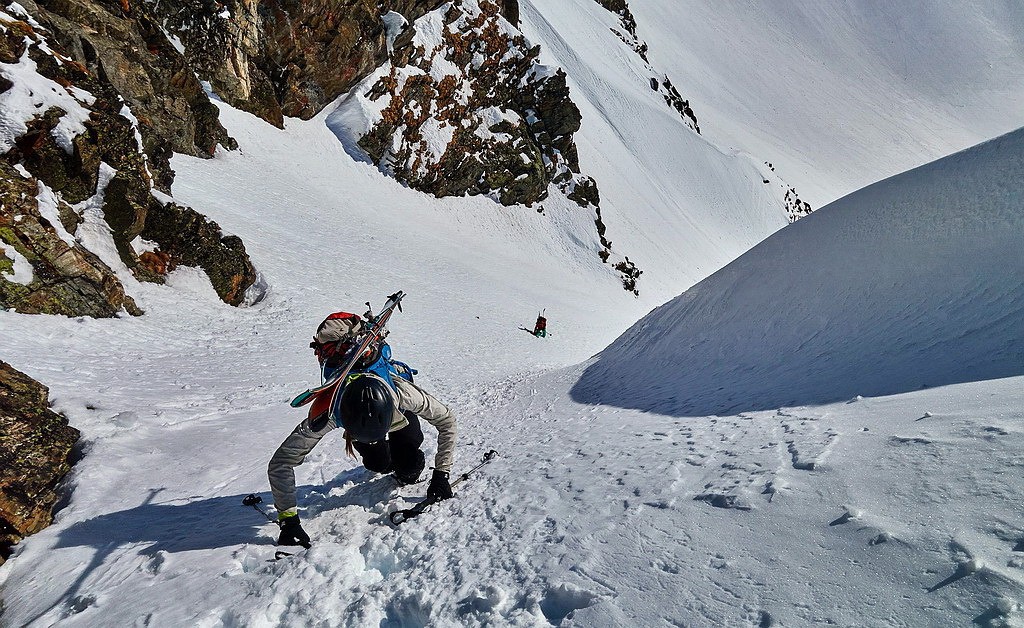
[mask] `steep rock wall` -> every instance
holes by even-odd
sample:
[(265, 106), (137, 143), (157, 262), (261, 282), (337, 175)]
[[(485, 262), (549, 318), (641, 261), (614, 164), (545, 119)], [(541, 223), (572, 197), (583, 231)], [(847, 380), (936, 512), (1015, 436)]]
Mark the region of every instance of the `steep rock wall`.
[(73, 449), (80, 432), (68, 425), (67, 420), (49, 409), (47, 389), (19, 371), (0, 361), (0, 564), (9, 557), (13, 546), (23, 538), (45, 528), (52, 520), (52, 511), (59, 498), (58, 485), (70, 469)]
[[(106, 24), (97, 15), (110, 15), (111, 7), (56, 3), (50, 8), (81, 18), (82, 24), (37, 6), (38, 15), (13, 2), (0, 12), (0, 305), (27, 313), (112, 316), (123, 310), (132, 314), (142, 313), (126, 294), (118, 269), (141, 281), (162, 281), (161, 269), (146, 263), (143, 253), (157, 254), (164, 243), (154, 236), (157, 253), (141, 246), (139, 238), (150, 223), (165, 222), (176, 211), (154, 197), (154, 191), (169, 191), (173, 175), (167, 160), (173, 149), (199, 153), (195, 141), (233, 144), (216, 119), (216, 109), (191, 108), (187, 101), (189, 82), (172, 78), (167, 61), (133, 61), (131, 26), (147, 22), (144, 16), (135, 21), (114, 17)], [(241, 304), (245, 288), (255, 282), (255, 272), (239, 241), (210, 238), (210, 225), (193, 219), (163, 247), (182, 252), (182, 240), (201, 250), (189, 254), (162, 252), (171, 265), (197, 257), (222, 260), (220, 266), (204, 265), (216, 288), (227, 303)], [(111, 55), (90, 55), (96, 46), (112, 46), (113, 36), (130, 37), (110, 62)], [(198, 83), (179, 56), (176, 72)], [(134, 97), (126, 97), (114, 85), (112, 77), (132, 89)], [(145, 53), (160, 59), (161, 47)]]

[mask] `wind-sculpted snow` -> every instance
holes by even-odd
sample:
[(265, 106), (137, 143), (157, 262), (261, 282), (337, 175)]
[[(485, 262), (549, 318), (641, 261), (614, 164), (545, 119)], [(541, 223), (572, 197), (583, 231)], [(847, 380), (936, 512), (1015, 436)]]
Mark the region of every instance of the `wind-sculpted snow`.
[(1024, 129), (864, 189), (779, 232), (694, 288), (648, 315), (599, 355), (572, 390), (577, 401), (691, 416), (769, 409), (792, 404), (820, 404), (861, 396), (879, 396), (938, 386), (1024, 374), (1024, 257), (1019, 246), (1024, 239)]

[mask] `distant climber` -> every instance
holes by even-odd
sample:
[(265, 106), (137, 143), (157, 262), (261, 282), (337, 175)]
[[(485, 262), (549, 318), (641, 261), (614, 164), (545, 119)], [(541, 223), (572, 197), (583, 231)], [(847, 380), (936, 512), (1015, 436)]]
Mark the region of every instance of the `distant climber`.
[(547, 320), (543, 313), (546, 312), (546, 308), (539, 313), (533, 331), (525, 327), (521, 327), (519, 328), (530, 333), (536, 337), (542, 338), (547, 336), (547, 332), (546, 328)]
[[(278, 545), (310, 545), (310, 537), (301, 527), (297, 510), (294, 468), (299, 465), (327, 433), (339, 427), (343, 429), (347, 453), (354, 457), (358, 453), (366, 469), (380, 473), (392, 473), (400, 486), (418, 482), (425, 465), (425, 457), (420, 448), (424, 437), (418, 420), (422, 417), (439, 431), (433, 472), (427, 490), (427, 501), (435, 502), (453, 497), (448, 475), (453, 462), (456, 436), (456, 420), (449, 408), (413, 383), (414, 370), (404, 363), (392, 360), (390, 348), (382, 337), (376, 339), (356, 360), (351, 372), (337, 387), (321, 391), (311, 404), (308, 415), (279, 446), (269, 463), (268, 474), (281, 529)], [(366, 333), (375, 320), (371, 312), (367, 312), (365, 321), (355, 314), (340, 312), (331, 315), (319, 326), (312, 344), (326, 379), (347, 365), (344, 358)]]

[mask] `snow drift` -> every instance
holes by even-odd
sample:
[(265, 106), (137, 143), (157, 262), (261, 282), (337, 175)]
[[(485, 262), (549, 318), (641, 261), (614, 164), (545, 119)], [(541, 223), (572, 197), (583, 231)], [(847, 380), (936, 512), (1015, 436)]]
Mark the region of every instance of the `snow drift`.
[(597, 357), (573, 389), (574, 400), (679, 415), (697, 416), (831, 402), (861, 395), (878, 396), (943, 385), (1024, 374), (1024, 258), (1019, 251), (1024, 232), (1024, 128), (861, 190), (782, 230), (712, 276), (641, 320)]

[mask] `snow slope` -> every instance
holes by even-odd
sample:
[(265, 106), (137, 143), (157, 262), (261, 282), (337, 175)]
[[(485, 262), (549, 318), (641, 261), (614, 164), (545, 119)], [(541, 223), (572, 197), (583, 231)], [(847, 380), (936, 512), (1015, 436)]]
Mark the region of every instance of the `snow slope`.
[[(1024, 258), (1018, 248), (1024, 234), (1024, 130), (1019, 130), (990, 142), (865, 188), (781, 231), (689, 291), (641, 320), (600, 355), (575, 388), (579, 401), (644, 409), (672, 415), (730, 414), (789, 405), (820, 404), (866, 395), (875, 397), (942, 385), (1024, 375)], [(627, 376), (642, 362), (653, 373), (641, 383)]]
[(785, 191), (777, 181), (764, 185), (758, 161), (724, 150), (694, 133), (664, 101), (662, 96), (650, 88), (650, 72), (640, 58), (609, 29), (618, 25), (616, 16), (594, 5), (593, 0), (568, 0), (559, 3), (521, 2), (522, 28), (530, 40), (542, 44), (541, 61), (566, 70), (572, 97), (583, 114), (583, 128), (575, 135), (583, 171), (597, 180), (601, 193), (602, 216), (616, 251), (629, 257), (644, 271), (639, 288), (660, 303), (719, 267), (717, 260), (733, 258), (787, 223), (782, 201)]
[[(535, 375), (508, 373), (544, 359), (577, 359), (589, 347), (583, 335), (559, 324), (546, 342), (495, 324), (498, 298), (535, 286), (508, 271), (497, 280), (441, 248), (398, 261), (389, 281), (417, 286), (394, 326), (397, 352), (424, 370), (420, 381), (450, 401), (460, 414), (459, 470), (493, 446), (502, 456), (459, 489), (460, 497), (395, 530), (385, 522), (388, 511), (416, 502), (420, 487), (397, 492), (389, 478), (370, 474), (341, 454), (341, 437), (326, 440), (299, 470), (302, 517), (318, 544), (305, 554), (274, 563), (273, 527), (239, 504), (245, 493), (265, 488), (264, 462), (298, 417), (284, 404), (314, 370), (302, 344), (319, 308), (353, 302), (378, 289), (355, 271), (339, 294), (326, 294), (337, 266), (308, 263), (309, 252), (339, 250), (339, 262), (359, 260), (331, 238), (307, 238), (299, 256), (296, 226), (309, 219), (305, 205), (268, 195), (257, 177), (294, 134), (307, 144), (325, 132), (313, 125), (243, 134), (244, 114), (227, 113), (242, 144), (266, 151), (175, 162), (188, 191), (218, 200), (219, 221), (245, 208), (246, 188), (263, 200), (260, 225), (282, 239), (256, 239), (252, 248), (272, 287), (263, 301), (247, 310), (223, 306), (202, 276), (184, 269), (167, 288), (141, 287), (148, 316), (112, 322), (3, 315), (5, 355), (52, 387), (56, 406), (86, 431), (87, 454), (74, 473), (75, 493), (54, 526), (24, 542), (15, 558), (2, 568), (5, 625), (65, 626), (544, 625), (963, 625), (1020, 626), (1024, 619), (1024, 527), (1021, 523), (1019, 465), (1024, 436), (1020, 377), (964, 383), (842, 403), (774, 408), (716, 416), (675, 416), (590, 402), (569, 391), (585, 370), (583, 366)], [(858, 194), (874, 204), (940, 172), (982, 184), (989, 169), (1010, 173), (1020, 166), (1020, 132)], [(1015, 227), (1002, 200), (1021, 194), (1019, 177), (989, 190), (962, 187), (979, 207), (989, 200), (994, 227)], [(695, 289), (736, 288), (727, 281), (789, 233), (789, 228)], [(846, 225), (842, 202), (812, 217), (813, 232), (840, 238), (817, 224)], [(935, 208), (912, 213), (916, 229), (935, 238), (943, 232)], [(447, 302), (422, 297), (432, 282), (465, 287)], [(296, 165), (310, 194), (324, 184), (310, 161)], [(877, 232), (875, 246), (891, 255), (906, 232)], [(637, 371), (658, 383), (661, 371), (641, 360), (621, 376), (637, 381)], [(829, 281), (792, 287), (800, 299), (836, 289)], [(985, 296), (969, 304), (965, 332), (987, 312)], [(379, 211), (394, 239), (412, 238), (393, 215)], [(491, 243), (500, 269), (524, 262)], [(569, 317), (579, 323), (604, 310), (592, 301)], [(465, 354), (456, 337), (475, 332), (479, 348)], [(601, 359), (625, 369), (618, 342)], [(651, 315), (656, 322), (690, 297), (686, 295)], [(322, 230), (341, 227), (329, 213), (317, 216)], [(966, 244), (955, 249), (960, 258), (981, 264)], [(400, 204), (407, 190), (377, 191)], [(1012, 261), (1007, 249), (991, 248), (993, 258)], [(343, 204), (353, 228), (363, 216)], [(553, 299), (557, 292), (542, 282), (539, 294)], [(352, 235), (352, 250), (373, 245)], [(458, 321), (453, 333), (436, 321)], [(711, 341), (728, 349), (728, 334)], [(425, 248), (434, 240), (414, 231)]]
[[(704, 134), (721, 145), (735, 147), (768, 162), (816, 208), (868, 184), (1020, 127), (1024, 119), (1024, 6), (1012, 1), (967, 3), (956, 0), (915, 0), (896, 3), (799, 1), (763, 2), (688, 0), (639, 0), (629, 3), (638, 23), (638, 35), (648, 43), (651, 63), (669, 75), (697, 113)], [(546, 8), (563, 0), (535, 0)]]
[[(291, 121), (283, 131), (222, 105), (223, 121), (242, 149), (209, 160), (175, 157), (175, 198), (212, 217), (228, 232), (241, 236), (264, 281), (265, 295), (248, 309), (221, 305), (203, 275), (186, 268), (173, 274), (167, 287), (137, 284), (122, 267), (119, 274), (147, 316), (114, 320), (65, 319), (0, 313), (0, 355), (50, 387), (53, 404), (84, 432), (84, 457), (70, 477), (74, 492), (52, 527), (28, 540), (2, 570), (5, 625), (304, 625), (315, 619), (336, 623), (420, 623), (416, 600), (424, 580), (405, 581), (402, 554), (419, 561), (418, 527), (399, 533), (380, 525), (392, 487), (386, 478), (372, 478), (343, 454), (336, 438), (311, 455), (299, 474), (309, 531), (327, 540), (321, 577), (310, 572), (310, 563), (270, 564), (274, 528), (238, 504), (245, 494), (266, 489), (265, 467), (273, 450), (304, 414), (286, 407), (288, 399), (318, 377), (307, 340), (323, 316), (339, 309), (362, 312), (364, 303), (403, 288), (406, 312), (391, 322), (396, 356), (421, 370), (420, 382), (453, 404), (460, 417), (460, 458), (466, 463), (481, 452), (499, 426), (497, 412), (477, 404), (510, 395), (520, 374), (573, 364), (595, 353), (652, 306), (736, 256), (785, 223), (781, 204), (747, 159), (727, 156), (692, 133), (665, 105), (631, 82), (610, 83), (614, 100), (650, 116), (639, 148), (630, 134), (639, 127), (632, 118), (601, 120), (587, 136), (588, 147), (599, 145), (607, 174), (601, 190), (609, 198), (629, 199), (616, 225), (606, 219), (617, 248), (646, 265), (641, 299), (633, 298), (595, 254), (598, 244), (592, 216), (558, 194), (546, 201), (543, 215), (531, 208), (503, 208), (487, 198), (436, 199), (405, 188), (367, 164), (353, 161), (327, 124), (331, 108), (308, 122)], [(522, 590), (532, 597), (500, 611), (517, 623), (543, 623), (541, 569), (524, 564)], [(694, 171), (677, 180), (667, 174), (677, 139), (690, 152)], [(544, 342), (520, 331), (545, 307), (552, 336)], [(489, 563), (475, 576), (458, 576), (469, 587), (502, 569)], [(311, 581), (333, 593), (310, 602)], [(439, 621), (458, 622), (455, 610), (442, 610)], [(369, 563), (351, 539), (365, 539)], [(584, 99), (585, 117), (599, 119)], [(450, 574), (438, 578), (450, 589)]]
[[(164, 287), (125, 282), (147, 316), (110, 321), (0, 314), (0, 356), (50, 386), (53, 404), (84, 432), (85, 456), (72, 473), (73, 494), (52, 527), (26, 540), (0, 572), (3, 626), (610, 625), (898, 625), (986, 623), (1020, 625), (1024, 536), (1020, 510), (1021, 379), (973, 380), (1017, 373), (967, 360), (948, 386), (847, 403), (768, 408), (769, 394), (738, 415), (681, 416), (680, 405), (652, 398), (660, 414), (618, 397), (594, 403), (578, 397), (601, 372), (665, 383), (663, 371), (621, 361), (645, 341), (628, 334), (587, 371), (573, 365), (599, 351), (653, 306), (728, 262), (783, 224), (776, 191), (763, 184), (752, 159), (722, 151), (693, 134), (644, 82), (644, 69), (608, 30), (615, 18), (601, 11), (580, 11), (571, 25), (565, 8), (524, 2), (524, 29), (545, 47), (544, 60), (566, 67), (585, 122), (578, 138), (582, 163), (600, 182), (610, 238), (645, 270), (639, 301), (593, 256), (586, 216), (562, 198), (545, 202), (545, 211), (500, 208), (485, 198), (434, 199), (404, 188), (369, 165), (352, 161), (326, 123), (331, 111), (281, 131), (224, 106), (223, 122), (243, 148), (208, 161), (176, 156), (175, 196), (242, 237), (268, 288), (261, 301), (241, 310), (221, 304), (204, 276), (185, 267)], [(318, 544), (304, 555), (273, 563), (275, 528), (239, 501), (254, 490), (269, 500), (264, 467), (274, 449), (303, 415), (286, 401), (317, 376), (307, 339), (326, 312), (358, 310), (398, 288), (410, 295), (391, 325), (396, 356), (422, 370), (417, 381), (451, 403), (460, 420), (458, 471), (494, 447), (502, 456), (459, 489), (460, 497), (397, 529), (387, 524), (386, 513), (420, 499), (423, 485), (397, 491), (388, 477), (374, 476), (343, 455), (340, 433), (327, 438), (298, 471), (303, 522)], [(992, 233), (993, 291), (959, 303), (971, 324), (984, 325), (991, 305), (1019, 313), (1012, 286), (997, 283), (1018, 261), (1000, 233)], [(957, 158), (977, 184), (991, 167), (1019, 175), (1020, 159), (984, 160), (995, 149), (1020, 155), (1017, 134)], [(818, 404), (834, 398), (811, 373), (795, 378), (798, 404)], [(544, 341), (516, 330), (546, 306), (553, 335)], [(767, 277), (804, 295), (829, 286)], [(1012, 228), (1013, 203), (993, 206), (1000, 228)], [(828, 224), (831, 207), (799, 232), (811, 236)], [(1020, 176), (997, 181), (1006, 198), (1019, 191)], [(913, 288), (932, 276), (916, 267), (917, 276), (892, 279)], [(944, 257), (922, 245), (926, 259), (947, 270)], [(755, 393), (765, 377), (738, 380)], [(915, 220), (924, 239), (942, 233)], [(714, 347), (731, 350), (730, 338), (711, 337)], [(864, 235), (906, 235), (865, 226)], [(942, 300), (937, 288), (914, 297)], [(971, 232), (956, 253), (970, 253)], [(984, 189), (964, 188), (976, 202)]]

